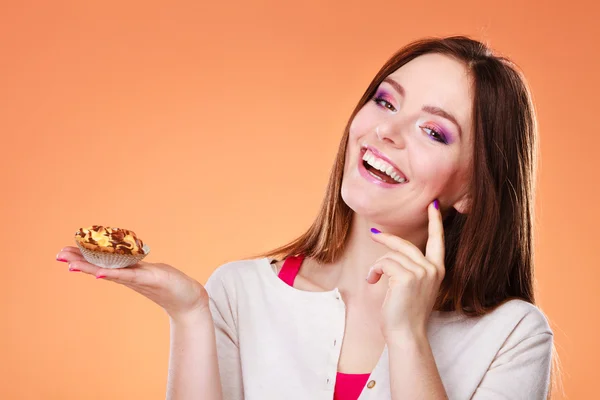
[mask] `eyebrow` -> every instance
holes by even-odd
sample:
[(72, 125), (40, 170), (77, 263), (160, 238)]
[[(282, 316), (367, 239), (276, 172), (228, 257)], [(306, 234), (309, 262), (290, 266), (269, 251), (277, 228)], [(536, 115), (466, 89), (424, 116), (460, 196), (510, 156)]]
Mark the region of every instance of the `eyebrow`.
[(405, 91), (403, 87), (396, 81), (388, 77), (387, 77), (382, 81), (391, 85), (400, 95), (405, 96)]
[[(429, 106), (427, 105), (422, 108), (422, 112), (423, 111), (430, 114), (439, 116), (448, 120), (457, 126), (459, 134), (459, 136), (462, 136), (462, 130), (460, 125), (457, 120), (454, 116), (443, 109), (435, 106)], [(386, 76), (383, 81), (391, 85), (403, 98), (406, 94), (405, 89), (396, 81)]]
[(460, 125), (456, 119), (453, 115), (438, 107), (432, 106), (425, 106), (421, 109), (427, 113), (439, 116), (446, 119), (455, 124), (458, 129), (459, 136), (462, 136), (462, 130)]

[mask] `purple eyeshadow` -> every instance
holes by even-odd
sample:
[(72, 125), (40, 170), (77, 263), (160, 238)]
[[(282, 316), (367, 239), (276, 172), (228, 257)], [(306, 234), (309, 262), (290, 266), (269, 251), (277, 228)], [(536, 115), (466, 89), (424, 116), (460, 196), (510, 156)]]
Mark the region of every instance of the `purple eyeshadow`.
[(450, 133), (443, 129), (444, 128), (439, 127), (439, 131), (441, 135), (443, 135), (444, 138), (447, 144), (449, 144), (453, 142), (453, 137)]
[(389, 93), (382, 89), (378, 89), (375, 96), (377, 98), (382, 98), (388, 101), (392, 98), (391, 97)]
[[(378, 88), (375, 95), (374, 94), (374, 99), (381, 99), (393, 104), (394, 97), (389, 92), (382, 88)], [(454, 136), (446, 130), (442, 128), (439, 124), (434, 124), (435, 128), (444, 139), (446, 144), (450, 144), (454, 142)]]

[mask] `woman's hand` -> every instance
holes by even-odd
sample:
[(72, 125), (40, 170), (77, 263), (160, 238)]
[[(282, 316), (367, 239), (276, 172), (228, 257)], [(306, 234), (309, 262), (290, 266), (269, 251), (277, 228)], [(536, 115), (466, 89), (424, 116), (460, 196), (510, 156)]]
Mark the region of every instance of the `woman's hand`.
[(184, 321), (198, 312), (208, 311), (208, 294), (201, 284), (168, 264), (140, 262), (134, 266), (120, 269), (107, 269), (98, 267), (87, 262), (77, 247), (68, 246), (62, 249), (56, 256), (56, 260), (68, 263), (70, 270), (82, 272), (126, 286), (148, 298), (163, 308), (174, 321)]
[(437, 200), (428, 206), (429, 224), (429, 234), (425, 255), (412, 243), (391, 234), (381, 233), (372, 229), (372, 239), (388, 247), (391, 251), (376, 261), (367, 276), (367, 283), (376, 284), (384, 273), (389, 277), (389, 287), (382, 308), (382, 331), (387, 341), (399, 338), (414, 337), (426, 337), (427, 323), (438, 295), (439, 289), (445, 273), (444, 258), (444, 238), (442, 218)]

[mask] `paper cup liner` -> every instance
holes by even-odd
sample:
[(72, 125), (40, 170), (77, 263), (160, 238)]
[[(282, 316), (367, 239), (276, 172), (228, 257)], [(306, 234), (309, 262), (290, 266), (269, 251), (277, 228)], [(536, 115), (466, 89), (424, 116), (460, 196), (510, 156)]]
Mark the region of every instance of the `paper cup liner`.
[(150, 251), (148, 245), (144, 244), (143, 249), (145, 254), (134, 255), (111, 253), (90, 250), (84, 247), (77, 241), (75, 241), (85, 259), (89, 263), (104, 268), (111, 269), (115, 269), (128, 267), (137, 263), (147, 256)]

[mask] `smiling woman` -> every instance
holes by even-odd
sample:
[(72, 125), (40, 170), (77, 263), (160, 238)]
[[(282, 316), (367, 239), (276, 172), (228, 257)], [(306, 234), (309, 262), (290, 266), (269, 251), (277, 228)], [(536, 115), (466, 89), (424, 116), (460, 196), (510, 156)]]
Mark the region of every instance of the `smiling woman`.
[(202, 398), (212, 400), (291, 399), (355, 400), (378, 399), (545, 399), (549, 392), (553, 337), (544, 314), (534, 304), (532, 238), (536, 127), (531, 97), (523, 78), (510, 61), (496, 56), (481, 43), (462, 36), (413, 42), (399, 51), (380, 70), (363, 95), (346, 125), (321, 209), (312, 226), (295, 241), (254, 259), (229, 263), (216, 269), (205, 288), (169, 265), (145, 263), (123, 270), (106, 270), (86, 263), (76, 248), (64, 248), (58, 257), (77, 269), (129, 286), (163, 307), (171, 318), (171, 347), (168, 399)]

